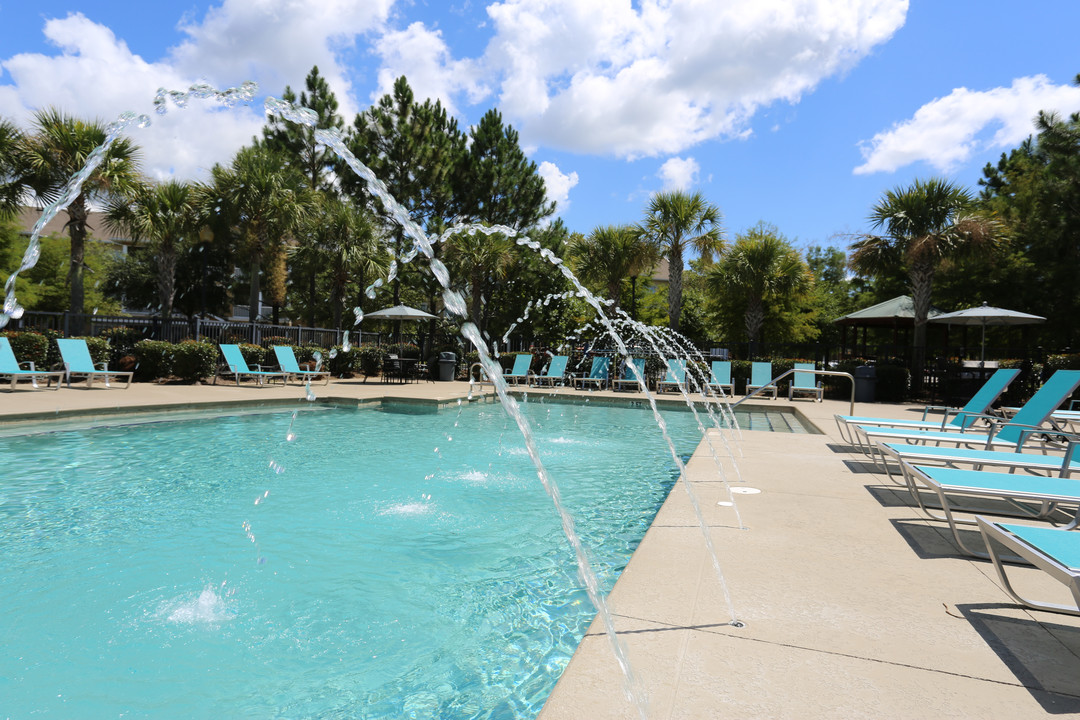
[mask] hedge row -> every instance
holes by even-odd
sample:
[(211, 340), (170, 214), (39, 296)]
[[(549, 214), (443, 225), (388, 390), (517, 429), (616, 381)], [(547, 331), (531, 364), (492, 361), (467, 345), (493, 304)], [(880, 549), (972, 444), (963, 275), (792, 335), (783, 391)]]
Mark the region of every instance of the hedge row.
[[(98, 337), (84, 337), (94, 363), (106, 363), (110, 369), (134, 372), (135, 381), (144, 382), (173, 379), (186, 383), (200, 382), (214, 377), (223, 361), (217, 343), (190, 340), (177, 343), (140, 339), (138, 332), (125, 328), (112, 328)], [(312, 368), (321, 357), (320, 366), (338, 377), (366, 376), (379, 375), (390, 354), (388, 350), (371, 344), (352, 346), (346, 351), (340, 346), (328, 349), (312, 345), (290, 345), (285, 338), (267, 338), (268, 347), (245, 343), (237, 343), (249, 367), (277, 368), (278, 364), (272, 345), (289, 345), (301, 366), (308, 362)], [(62, 335), (52, 331), (9, 331), (2, 334), (8, 338), (16, 358), (21, 362), (32, 361), (37, 369), (62, 368), (62, 360), (55, 340)], [(419, 358), (419, 347), (409, 344), (393, 347), (404, 358)]]

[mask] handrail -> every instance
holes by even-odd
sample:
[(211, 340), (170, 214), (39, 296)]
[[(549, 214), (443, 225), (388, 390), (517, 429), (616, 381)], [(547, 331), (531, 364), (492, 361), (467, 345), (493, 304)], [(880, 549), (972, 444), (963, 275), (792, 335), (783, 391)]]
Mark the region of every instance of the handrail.
[(849, 378), (852, 382), (850, 405), (849, 415), (854, 415), (855, 389), (855, 378), (850, 374), (845, 372), (835, 371), (800, 369), (788, 370), (773, 379), (766, 385), (743, 397), (743, 398), (731, 405), (732, 409), (749, 399), (756, 396), (770, 386), (775, 386), (777, 382), (797, 372), (812, 372), (816, 375), (841, 376)]

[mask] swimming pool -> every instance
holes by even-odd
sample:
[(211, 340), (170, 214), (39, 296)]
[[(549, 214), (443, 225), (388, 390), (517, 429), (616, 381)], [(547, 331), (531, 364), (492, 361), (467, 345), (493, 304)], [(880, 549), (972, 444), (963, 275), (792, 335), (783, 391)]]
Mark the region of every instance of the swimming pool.
[[(573, 558), (516, 429), (496, 404), (424, 415), (387, 409), (326, 409), (297, 413), (261, 413), (0, 438), (0, 604), (0, 637), (7, 639), (0, 663), (0, 715), (70, 717), (190, 717), (531, 718), (537, 713), (594, 615), (578, 584)], [(674, 481), (674, 465), (650, 414), (626, 408), (529, 403), (527, 407), (546, 465), (559, 484), (606, 591), (610, 589)], [(690, 413), (665, 414), (679, 453), (687, 456), (699, 441)]]

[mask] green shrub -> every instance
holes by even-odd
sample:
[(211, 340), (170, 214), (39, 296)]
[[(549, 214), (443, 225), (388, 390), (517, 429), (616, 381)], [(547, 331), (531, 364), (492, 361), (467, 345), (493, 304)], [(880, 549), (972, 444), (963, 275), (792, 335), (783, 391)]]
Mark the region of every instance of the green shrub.
[(420, 350), (417, 345), (410, 343), (403, 343), (399, 344), (394, 344), (386, 346), (389, 352), (398, 354), (399, 358), (412, 359), (419, 359), (420, 355)]
[(129, 327), (119, 326), (104, 330), (100, 336), (108, 341), (111, 348), (110, 367), (114, 366), (120, 358), (134, 354), (134, 346), (143, 337), (139, 331)]
[[(259, 345), (248, 343), (240, 343), (238, 346), (243, 357), (250, 370), (254, 370), (259, 366), (276, 366), (276, 358), (274, 358), (272, 351), (268, 351)], [(267, 356), (268, 352), (271, 357), (268, 363)]]
[(328, 351), (318, 345), (308, 344), (309, 345), (291, 346), (298, 364), (309, 362), (317, 362), (314, 354), (318, 353), (321, 357), (321, 369), (327, 368), (328, 355)]
[(388, 354), (380, 347), (370, 343), (362, 344), (359, 348), (354, 348), (358, 353), (358, 360), (355, 369), (363, 373), (366, 377), (379, 375), (382, 371), (386, 359), (388, 359)]
[(215, 375), (219, 350), (217, 345), (207, 342), (185, 341), (172, 346), (172, 352), (173, 362), (172, 373), (185, 382), (190, 383), (200, 382)]
[(49, 340), (45, 335), (32, 331), (11, 331), (5, 333), (17, 361), (21, 363), (28, 362), (34, 363), (35, 369), (44, 370), (49, 368), (47, 362), (49, 346)]
[(152, 340), (141, 340), (136, 343), (133, 349), (136, 358), (135, 379), (139, 381), (151, 382), (171, 375), (173, 371), (173, 350), (175, 346), (168, 342)]
[(344, 378), (353, 377), (360, 369), (360, 348), (351, 345), (349, 351), (343, 351), (341, 346), (335, 346), (330, 351), (324, 363), (325, 368), (335, 377)]
[(290, 337), (282, 336), (264, 336), (261, 340), (261, 345), (272, 353), (273, 346), (292, 346), (292, 340)]
[(1080, 369), (1080, 354), (1059, 354), (1047, 356), (1045, 364), (1046, 373), (1050, 374), (1061, 369), (1073, 370)]

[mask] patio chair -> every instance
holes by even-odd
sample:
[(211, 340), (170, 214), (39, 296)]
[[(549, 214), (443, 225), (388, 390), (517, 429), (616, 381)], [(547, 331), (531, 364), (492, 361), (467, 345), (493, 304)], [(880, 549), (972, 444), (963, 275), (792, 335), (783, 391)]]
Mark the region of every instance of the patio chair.
[(285, 383), (287, 383), (290, 377), (295, 377), (305, 380), (317, 380), (321, 377), (325, 377), (325, 384), (329, 384), (330, 374), (328, 371), (320, 370), (304, 370), (299, 367), (293, 348), (290, 346), (274, 346), (273, 350), (281, 371), (286, 375)]
[[(65, 373), (61, 371), (37, 371), (34, 362), (30, 361), (18, 362), (11, 347), (7, 337), (0, 336), (0, 378), (10, 378), (10, 390), (15, 391), (18, 379), (29, 379), (33, 388), (38, 388), (38, 380), (43, 378), (46, 382), (46, 387), (51, 387), (54, 377), (56, 381), (55, 391), (59, 389)], [(21, 365), (26, 365), (29, 369), (23, 369)]]
[(583, 389), (587, 386), (602, 389), (608, 382), (609, 377), (610, 357), (604, 356), (597, 356), (592, 359), (590, 371), (586, 376), (574, 378), (573, 383), (576, 388)]
[(504, 374), (504, 378), (508, 384), (514, 384), (523, 383), (527, 385), (532, 375), (530, 368), (533, 361), (533, 355), (528, 353), (517, 354), (512, 368), (509, 373)]
[[(1019, 369), (999, 369), (993, 374), (962, 408), (958, 410), (945, 406), (925, 406), (920, 420), (834, 415), (842, 438), (847, 442), (852, 443), (857, 441), (852, 435), (852, 425), (899, 427), (930, 430), (935, 429), (947, 430), (958, 429), (971, 425), (984, 415), (1001, 394), (1019, 373)], [(943, 416), (940, 422), (927, 420), (928, 414), (934, 410), (943, 411)]]
[[(1062, 448), (1060, 454), (1047, 454), (1045, 445), (1039, 448), (1042, 452), (1022, 452), (927, 445), (915, 445), (903, 443), (884, 442), (877, 444), (883, 455), (895, 459), (903, 470), (905, 463), (922, 465), (935, 464), (951, 467), (971, 467), (978, 470), (988, 467), (1013, 471), (1022, 470), (1028, 473), (1066, 477), (1080, 470), (1080, 457), (1077, 453), (1080, 444), (1074, 439)], [(894, 480), (891, 469), (886, 461), (886, 473)], [(1036, 432), (1028, 429), (1028, 433)]]
[(679, 392), (681, 387), (685, 387), (686, 363), (685, 359), (673, 359), (668, 362), (669, 366), (665, 378), (657, 384), (657, 393), (665, 392), (670, 389), (675, 392)]
[(64, 364), (67, 384), (70, 388), (72, 375), (85, 376), (87, 387), (91, 387), (95, 379), (102, 378), (106, 387), (111, 387), (110, 378), (126, 379), (125, 389), (130, 387), (134, 372), (114, 371), (109, 371), (106, 362), (96, 366), (91, 357), (85, 340), (76, 338), (67, 339), (58, 339), (57, 342)]
[(262, 386), (268, 380), (280, 379), (284, 385), (288, 375), (281, 371), (263, 371), (261, 365), (256, 365), (255, 371), (249, 368), (238, 345), (232, 344), (218, 344), (225, 359), (226, 367), (218, 371), (213, 381), (215, 385), (218, 377), (231, 375), (239, 387), (242, 377), (249, 377), (254, 379), (258, 385)]
[(756, 390), (763, 390), (760, 394), (771, 393), (771, 399), (776, 399), (777, 395), (777, 386), (772, 383), (772, 369), (771, 362), (752, 362), (752, 369), (751, 378), (746, 387), (746, 394), (750, 395)]
[[(645, 358), (632, 358), (624, 362), (622, 374), (620, 378), (613, 381), (613, 390), (619, 391), (624, 389), (633, 390), (644, 390)], [(638, 372), (636, 377), (631, 367), (631, 363), (637, 368)], [(638, 380), (639, 375), (643, 380)]]
[(984, 449), (1019, 449), (1023, 442), (1033, 436), (1030, 430), (1042, 430), (1053, 433), (1055, 428), (1045, 428), (1044, 424), (1054, 411), (1080, 384), (1080, 370), (1057, 370), (1012, 418), (1005, 422), (996, 417), (980, 416), (992, 423), (989, 432), (979, 432), (971, 430), (969, 425), (952, 432), (855, 425), (853, 436), (857, 438), (860, 446), (867, 455), (873, 456), (882, 452), (877, 443), (890, 440), (905, 441), (912, 443), (945, 443), (957, 446), (980, 446)]
[[(987, 554), (993, 563), (1005, 591), (1020, 604), (1033, 609), (1076, 615), (1080, 615), (1080, 533), (1052, 527), (1005, 524), (996, 523), (980, 516), (975, 518), (987, 549)], [(1068, 588), (1072, 598), (1071, 605), (1029, 599), (1019, 594), (1013, 587), (1007, 575), (1003, 562), (1004, 558), (998, 554), (995, 544), (999, 544), (1009, 549), (1018, 557), (1035, 566)]]
[(569, 356), (553, 356), (550, 361), (545, 375), (534, 376), (534, 382), (537, 385), (553, 386), (563, 383)]
[(823, 401), (823, 388), (816, 383), (815, 363), (794, 363), (794, 373), (788, 387), (789, 401), (791, 401), (795, 393), (807, 393), (813, 395), (813, 399), (818, 402)]
[[(1057, 509), (1057, 504), (1065, 504), (1074, 508), (1074, 517), (1067, 529), (1075, 528), (1080, 518), (1080, 488), (1080, 481), (1071, 478), (1030, 476), (1007, 473), (943, 467), (908, 465), (905, 474), (910, 480), (909, 490), (921, 509), (932, 519), (947, 522), (954, 539), (961, 550), (971, 556), (987, 558), (989, 554), (968, 547), (959, 533), (959, 525), (974, 525), (976, 521), (957, 518), (956, 513), (985, 513), (995, 515), (1016, 515), (1047, 520)], [(956, 497), (968, 499), (975, 498), (1005, 501), (999, 509), (975, 508), (957, 503)], [(919, 490), (919, 484), (928, 489), (936, 496), (938, 506), (927, 504)], [(1025, 503), (1035, 503), (1037, 507), (1030, 506)]]
[(734, 385), (731, 379), (731, 361), (713, 361), (711, 364), (711, 379), (707, 386), (722, 395), (731, 396), (734, 394)]

